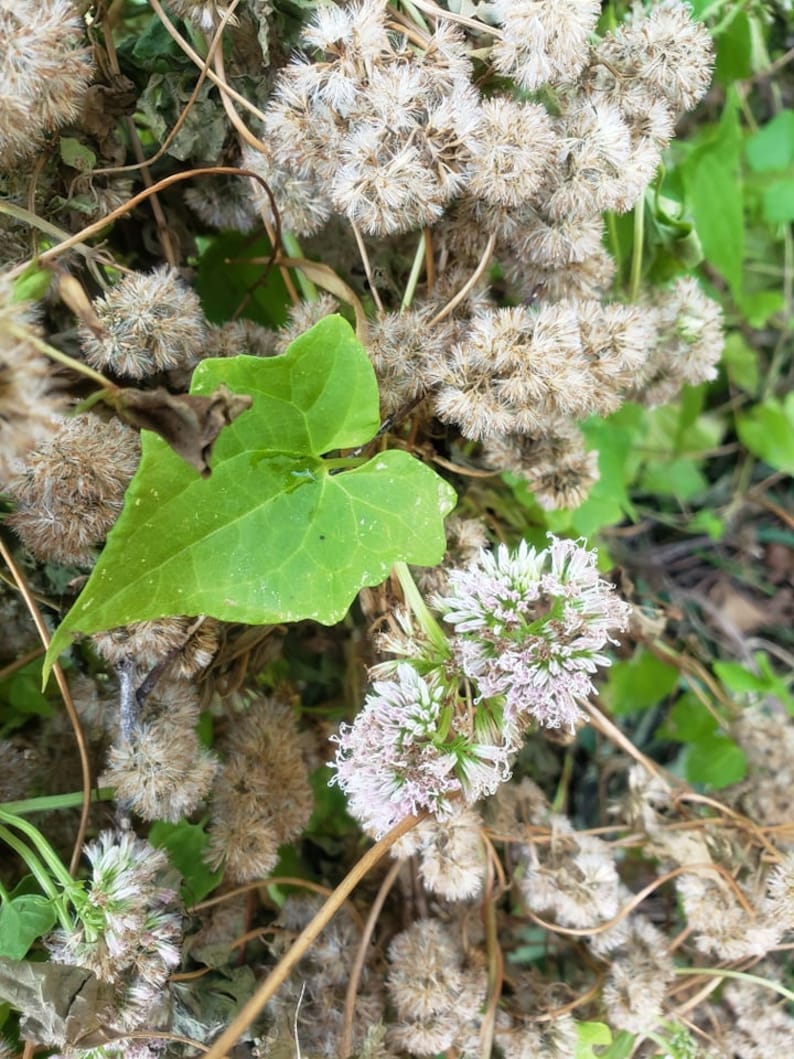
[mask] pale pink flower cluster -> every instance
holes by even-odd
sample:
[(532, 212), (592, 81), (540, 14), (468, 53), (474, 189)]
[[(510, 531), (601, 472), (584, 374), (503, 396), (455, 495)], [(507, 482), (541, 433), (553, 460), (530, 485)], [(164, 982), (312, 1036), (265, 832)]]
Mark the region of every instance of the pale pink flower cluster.
[(547, 728), (574, 727), (580, 716), (580, 703), (594, 691), (592, 676), (599, 667), (611, 664), (602, 651), (612, 639), (610, 632), (626, 627), (629, 608), (599, 576), (595, 564), (595, 554), (574, 541), (552, 539), (550, 547), (540, 552), (523, 541), (514, 553), (501, 544), (495, 553), (483, 551), (467, 569), (450, 573), (448, 595), (437, 601), (447, 621), (456, 627), (455, 650), (465, 675), (477, 683), (482, 697), (504, 696), (506, 719), (523, 725), (532, 720)]
[[(448, 594), (434, 602), (455, 630), (449, 655), (440, 658), (430, 643), (408, 634), (391, 639), (392, 648), (406, 660), (382, 664), (376, 671), (391, 678), (375, 682), (355, 723), (339, 727), (335, 780), (348, 797), (350, 810), (368, 832), (380, 836), (406, 816), (426, 809), (441, 819), (493, 792), (511, 775), (511, 760), (531, 722), (550, 728), (573, 727), (580, 716), (580, 704), (594, 692), (592, 677), (599, 666), (610, 665), (603, 648), (612, 640), (611, 631), (626, 627), (629, 608), (595, 570), (595, 554), (574, 542), (551, 538), (550, 547), (540, 552), (523, 542), (514, 552), (501, 545), (495, 554), (482, 550), (467, 568), (450, 572)], [(463, 697), (460, 686), (468, 682), (474, 699)]]
[(353, 725), (342, 724), (334, 741), (338, 743), (335, 780), (347, 795), (350, 811), (368, 832), (379, 837), (407, 815), (427, 810), (444, 818), (462, 798), (469, 804), (492, 792), (510, 775), (508, 761), (515, 747), (513, 741), (493, 733), (492, 739), (481, 740), (480, 733), (468, 734), (455, 723), (455, 701), (458, 688), (450, 688), (438, 673), (423, 677), (411, 664), (399, 663), (391, 680), (376, 681)]
[(84, 849), (92, 868), (85, 890), (71, 895), (76, 912), (74, 930), (58, 930), (49, 941), (52, 962), (88, 968), (100, 979), (117, 987), (113, 1029), (131, 1030), (142, 1024), (159, 1004), (163, 988), (172, 969), (179, 964), (182, 924), (178, 895), (167, 879), (169, 865), (165, 854), (130, 832), (118, 833), (106, 830)]

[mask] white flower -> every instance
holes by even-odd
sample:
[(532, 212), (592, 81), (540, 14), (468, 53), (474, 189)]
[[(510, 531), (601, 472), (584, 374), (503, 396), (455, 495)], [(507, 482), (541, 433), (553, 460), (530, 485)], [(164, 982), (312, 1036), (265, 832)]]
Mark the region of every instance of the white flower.
[(577, 543), (551, 538), (550, 547), (540, 553), (523, 541), (513, 553), (501, 544), (495, 553), (485, 551), (466, 569), (450, 573), (450, 594), (436, 602), (456, 629), (455, 651), (465, 674), (477, 683), (484, 697), (504, 696), (507, 723), (532, 717), (544, 727), (573, 727), (580, 716), (578, 704), (594, 691), (590, 675), (609, 662), (602, 649), (612, 638), (609, 631), (625, 627), (629, 607), (615, 596), (612, 586), (598, 577), (594, 555)]

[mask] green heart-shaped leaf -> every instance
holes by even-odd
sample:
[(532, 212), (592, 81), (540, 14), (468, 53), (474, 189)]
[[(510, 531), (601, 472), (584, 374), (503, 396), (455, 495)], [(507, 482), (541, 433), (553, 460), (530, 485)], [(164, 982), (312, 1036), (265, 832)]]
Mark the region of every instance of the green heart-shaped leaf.
[(333, 452), (362, 445), (373, 437), (379, 424), (377, 383), (367, 354), (344, 319), (332, 315), (295, 341), (282, 356), (271, 358), (240, 357), (202, 362), (195, 371), (191, 393), (210, 394), (223, 382), (231, 391), (252, 395), (253, 406), (222, 431), (215, 446), (210, 479), (203, 479), (157, 436), (144, 431), (142, 462), (127, 492), (125, 506), (84, 589), (55, 634), (47, 656), (46, 671), (71, 637), (162, 616), (204, 614), (228, 621), (262, 624), (311, 618), (328, 625), (341, 619), (360, 588), (381, 582), (396, 561), (435, 566), (445, 550), (443, 519), (455, 502), (454, 490), (429, 468), (402, 451), (386, 451), (360, 466), (348, 458), (323, 458)]

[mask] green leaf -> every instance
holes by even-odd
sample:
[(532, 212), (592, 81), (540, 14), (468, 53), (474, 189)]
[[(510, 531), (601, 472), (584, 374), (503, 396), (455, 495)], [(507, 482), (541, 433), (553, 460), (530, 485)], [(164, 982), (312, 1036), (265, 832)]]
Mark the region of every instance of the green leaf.
[(735, 81), (749, 77), (753, 72), (753, 39), (750, 19), (745, 12), (740, 10), (717, 40), (717, 55), (715, 67), (715, 78), (721, 85), (729, 85)]
[(39, 268), (36, 264), (31, 264), (14, 281), (12, 288), (12, 302), (36, 301), (44, 297), (54, 276), (52, 270)]
[(705, 477), (692, 460), (678, 459), (663, 463), (657, 462), (646, 467), (640, 479), (639, 487), (645, 492), (662, 496), (671, 496), (682, 501), (688, 500), (705, 491), (708, 484)]
[(745, 155), (750, 168), (755, 172), (766, 172), (784, 170), (794, 163), (794, 110), (784, 109), (746, 140), (745, 147)]
[(752, 672), (740, 663), (726, 662), (715, 662), (713, 668), (716, 674), (729, 691), (741, 693), (764, 691), (767, 689), (767, 683), (764, 677)]
[(707, 260), (721, 273), (735, 292), (741, 289), (744, 242), (743, 211), (743, 191), (740, 175), (740, 157), (742, 138), (738, 115), (738, 104), (734, 94), (730, 94), (721, 120), (712, 138), (693, 150), (680, 167), (687, 198)]
[(784, 304), (783, 292), (779, 290), (758, 290), (751, 292), (742, 292), (736, 296), (737, 304), (742, 314), (751, 327), (758, 329), (763, 328), (774, 314), (782, 311)]
[(603, 694), (611, 709), (617, 715), (628, 715), (655, 705), (664, 699), (675, 687), (678, 679), (678, 671), (672, 666), (667, 664), (645, 649), (639, 648), (631, 659), (614, 663), (608, 671), (607, 681), (603, 689)]
[(690, 782), (705, 784), (713, 788), (718, 789), (740, 781), (746, 775), (747, 761), (745, 753), (735, 742), (725, 735), (717, 731), (687, 746), (684, 759), (686, 779)]
[(715, 662), (713, 666), (715, 673), (727, 689), (735, 694), (761, 695), (779, 699), (790, 713), (794, 713), (794, 699), (788, 689), (786, 682), (773, 670), (768, 656), (763, 652), (756, 652), (753, 657), (759, 671), (757, 674), (741, 663), (727, 662)]
[(595, 1046), (611, 1045), (613, 1039), (611, 1030), (608, 1025), (600, 1022), (580, 1022), (576, 1024), (577, 1038), (574, 1054), (574, 1059), (598, 1059), (598, 1054), (593, 1050)]
[(209, 841), (209, 837), (200, 824), (193, 824), (183, 821), (176, 823), (157, 821), (151, 826), (148, 837), (151, 844), (166, 851), (170, 862), (180, 873), (183, 879), (181, 894), (184, 903), (189, 906), (201, 900), (215, 888), (222, 879), (223, 870), (211, 871), (204, 861), (204, 853)]
[(272, 268), (263, 281), (264, 265), (249, 263), (251, 258), (267, 259), (271, 252), (271, 245), (265, 237), (251, 242), (249, 236), (236, 232), (225, 232), (220, 235), (210, 238), (200, 257), (196, 281), (196, 289), (207, 317), (213, 323), (225, 323), (243, 306), (240, 315), (261, 324), (276, 329), (287, 320), (288, 295), (280, 271)]
[(135, 36), (131, 51), (136, 65), (144, 69), (157, 71), (167, 74), (173, 74), (175, 66), (184, 62), (183, 54), (158, 17), (145, 21), (143, 30)]
[(577, 533), (589, 537), (604, 527), (621, 522), (627, 514), (634, 518), (634, 509), (626, 487), (632, 476), (631, 458), (640, 425), (643, 421), (644, 411), (636, 406), (627, 404), (618, 412), (606, 419), (592, 417), (581, 427), (590, 448), (598, 449), (599, 456), (599, 479), (593, 487), (586, 501), (571, 514), (571, 527)]
[(158, 437), (144, 430), (142, 462), (128, 490), (124, 508), (85, 587), (54, 636), (46, 660), (45, 672), (72, 637), (166, 615), (207, 614), (223, 620), (257, 625), (310, 618), (327, 625), (341, 620), (359, 589), (381, 583), (397, 560), (430, 567), (441, 561), (445, 550), (443, 519), (456, 503), (453, 489), (432, 471), (403, 451), (387, 451), (356, 467), (356, 461), (323, 459), (324, 454), (365, 444), (379, 428), (378, 388), (369, 358), (344, 319), (331, 315), (295, 341), (284, 355), (271, 358), (239, 357), (201, 362), (194, 374), (192, 392), (206, 394), (224, 383), (234, 392), (251, 394), (254, 404), (220, 434), (214, 450), (212, 476), (204, 480)]
[(0, 904), (0, 955), (15, 960), (20, 960), (25, 956), (36, 939), (49, 932), (55, 924), (57, 917), (51, 901), (43, 896), (34, 894), (22, 894)]
[(718, 541), (722, 539), (726, 531), (726, 522), (713, 512), (707, 509), (701, 509), (689, 520), (688, 531), (693, 534), (705, 533), (713, 540)]
[(777, 470), (783, 471), (789, 474), (794, 474), (794, 393), (788, 393), (783, 403), (771, 397), (761, 404), (757, 404), (737, 418), (737, 429), (740, 439), (748, 450)]
[(82, 172), (87, 172), (95, 167), (97, 160), (95, 153), (77, 139), (69, 137), (60, 137), (59, 148), (61, 160), (68, 166)]
[(726, 337), (723, 353), (722, 362), (732, 383), (751, 394), (756, 394), (758, 390), (759, 374), (758, 354), (739, 331), (732, 331)]
[(788, 179), (782, 179), (774, 182), (763, 190), (762, 197), (762, 212), (765, 220), (771, 224), (785, 223), (794, 219), (794, 180)]
[(658, 735), (680, 742), (693, 742), (708, 737), (717, 730), (717, 721), (711, 713), (693, 693), (687, 692), (679, 697), (659, 730)]

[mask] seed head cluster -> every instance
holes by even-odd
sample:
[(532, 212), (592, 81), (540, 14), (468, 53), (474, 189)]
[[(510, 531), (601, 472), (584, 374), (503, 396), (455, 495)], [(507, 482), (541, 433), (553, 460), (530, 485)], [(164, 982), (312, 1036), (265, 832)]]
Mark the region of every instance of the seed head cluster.
[(102, 329), (99, 333), (82, 324), (80, 329), (81, 341), (87, 362), (93, 367), (130, 379), (139, 380), (170, 369), (192, 367), (197, 361), (206, 337), (206, 327), (198, 296), (181, 281), (175, 270), (163, 265), (150, 273), (133, 273), (126, 276), (106, 295), (96, 300), (93, 305)]
[(78, 116), (83, 98), (94, 71), (89, 49), (85, 47), (83, 22), (72, 0), (1, 0), (0, 5), (0, 170), (10, 168), (20, 160), (36, 152), (47, 134), (71, 122)]

